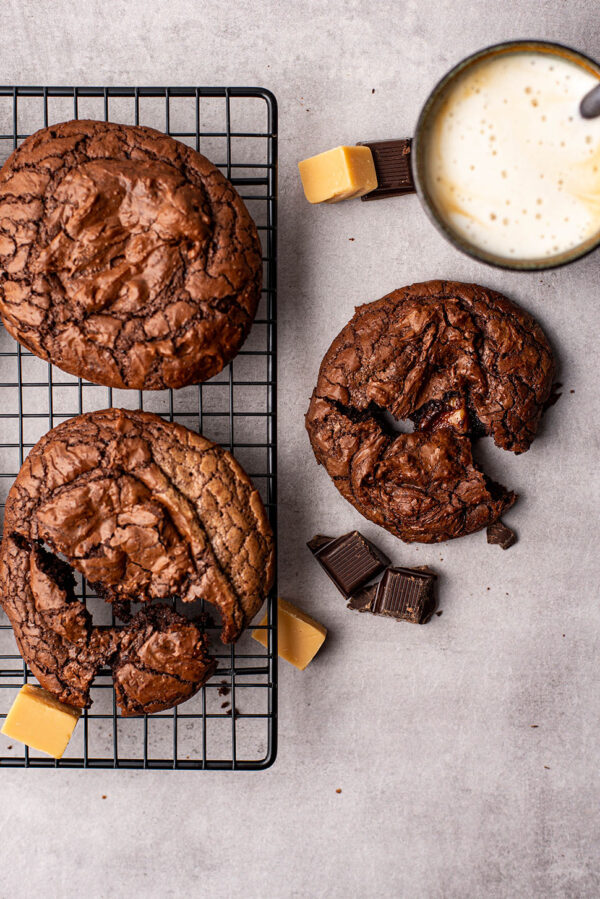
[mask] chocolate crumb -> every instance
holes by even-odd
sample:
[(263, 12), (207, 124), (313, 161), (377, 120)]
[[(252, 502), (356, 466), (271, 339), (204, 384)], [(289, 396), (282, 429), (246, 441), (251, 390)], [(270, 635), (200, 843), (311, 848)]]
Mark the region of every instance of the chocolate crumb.
[(240, 712), (236, 707), (233, 711), (230, 707), (225, 713), (228, 716), (232, 716), (232, 711), (237, 719), (240, 715)]
[(342, 793), (342, 789), (341, 788), (337, 788), (336, 791), (337, 794), (341, 794)]
[(496, 545), (500, 545), (503, 550), (510, 548), (517, 540), (516, 534), (499, 519), (487, 527), (486, 532), (488, 544)]
[(536, 725), (530, 725), (531, 728), (537, 728), (540, 726)]
[(10, 745), (8, 745), (7, 749), (10, 750), (13, 748), (12, 744)]
[(439, 610), (435, 613), (438, 617), (441, 616), (443, 614), (443, 610)]
[(550, 770), (550, 767), (545, 765), (544, 764), (544, 769), (549, 770)]
[(375, 89), (374, 87), (371, 91), (372, 95), (373, 94), (375, 93)]
[(228, 701), (224, 701), (226, 702), (221, 703), (221, 708), (227, 708), (230, 704), (230, 702)]
[(352, 237), (348, 239), (350, 240), (348, 241), (350, 241), (354, 242), (355, 240), (356, 239)]
[(107, 797), (107, 795), (106, 794), (102, 794), (101, 798), (104, 799), (108, 798)]
[(229, 695), (230, 691), (230, 689), (226, 681), (221, 681), (221, 682), (224, 686), (219, 687), (217, 692), (219, 696), (225, 696)]
[(575, 392), (574, 388), (573, 390), (572, 388), (569, 392), (571, 393), (569, 394), (574, 394)]

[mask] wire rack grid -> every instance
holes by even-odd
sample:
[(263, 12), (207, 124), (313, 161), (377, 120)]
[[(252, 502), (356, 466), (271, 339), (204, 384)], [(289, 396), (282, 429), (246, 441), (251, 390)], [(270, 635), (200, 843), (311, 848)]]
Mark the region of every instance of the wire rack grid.
[[(0, 326), (0, 526), (8, 491), (28, 451), (45, 432), (70, 416), (111, 406), (146, 409), (197, 430), (232, 451), (258, 486), (276, 533), (276, 253), (277, 105), (273, 94), (262, 88), (218, 87), (0, 87), (0, 165), (32, 131), (71, 118), (89, 118), (156, 127), (210, 157), (238, 189), (257, 225), (263, 245), (263, 294), (251, 333), (235, 360), (209, 382), (175, 391), (127, 391), (101, 387), (70, 376), (26, 351)], [(121, 717), (117, 709), (109, 670), (100, 672), (91, 690), (92, 706), (84, 712), (63, 759), (57, 761), (0, 736), (0, 767), (27, 767), (208, 770), (261, 770), (273, 764), (277, 749), (277, 606), (275, 587), (267, 600), (267, 646), (265, 650), (245, 632), (236, 644), (225, 648), (218, 639), (219, 625), (209, 626), (212, 649), (220, 664), (215, 675), (192, 699), (170, 711), (149, 716)], [(35, 679), (20, 656), (7, 617), (0, 613), (0, 720), (5, 717), (21, 685)], [(110, 608), (78, 578), (78, 596), (85, 601), (95, 624), (115, 623)]]

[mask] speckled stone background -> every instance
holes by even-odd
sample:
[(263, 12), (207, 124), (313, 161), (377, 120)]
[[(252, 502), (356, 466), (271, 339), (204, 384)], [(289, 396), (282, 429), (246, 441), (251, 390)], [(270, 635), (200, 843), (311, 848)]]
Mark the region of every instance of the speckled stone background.
[[(280, 103), (279, 457), (281, 594), (312, 612), (331, 630), (325, 649), (305, 673), (280, 665), (280, 757), (266, 774), (0, 771), (0, 895), (4, 897), (339, 897), (595, 897), (600, 893), (598, 835), (599, 639), (598, 553), (599, 443), (598, 343), (600, 254), (548, 274), (513, 274), (489, 269), (458, 254), (432, 229), (415, 198), (311, 209), (302, 197), (295, 161), (336, 144), (409, 135), (421, 106), (436, 79), (463, 56), (489, 43), (522, 36), (555, 39), (600, 57), (597, 0), (466, 0), (288, 2), (167, 0), (2, 0), (0, 82), (11, 84), (259, 84), (274, 90)], [(564, 389), (531, 450), (521, 458), (486, 447), (490, 469), (521, 495), (506, 521), (519, 532), (519, 543), (507, 552), (487, 545), (482, 534), (437, 547), (406, 546), (361, 519), (316, 466), (303, 427), (303, 417), (322, 354), (356, 306), (405, 283), (439, 277), (478, 281), (505, 292), (538, 316), (556, 346)], [(423, 628), (352, 615), (307, 553), (304, 542), (317, 530), (336, 534), (357, 526), (379, 541), (399, 564), (431, 564), (440, 574), (442, 616)]]

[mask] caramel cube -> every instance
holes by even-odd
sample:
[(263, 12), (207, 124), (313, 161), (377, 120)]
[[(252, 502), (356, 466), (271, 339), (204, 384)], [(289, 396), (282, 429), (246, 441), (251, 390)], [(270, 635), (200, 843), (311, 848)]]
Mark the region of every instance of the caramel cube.
[[(326, 637), (327, 629), (312, 618), (285, 600), (278, 598), (278, 655), (295, 666), (300, 670), (304, 670), (320, 649)], [(266, 647), (268, 634), (266, 630), (255, 630), (251, 633), (253, 638)], [(262, 627), (267, 624), (267, 613), (259, 623)]]
[(371, 149), (366, 146), (340, 146), (299, 162), (298, 165), (305, 195), (308, 201), (313, 204), (324, 202), (334, 203), (342, 200), (361, 196), (377, 188), (378, 183)]
[(81, 710), (59, 702), (52, 694), (40, 687), (26, 684), (20, 690), (5, 720), (1, 733), (30, 747), (58, 759), (62, 757), (81, 714)]

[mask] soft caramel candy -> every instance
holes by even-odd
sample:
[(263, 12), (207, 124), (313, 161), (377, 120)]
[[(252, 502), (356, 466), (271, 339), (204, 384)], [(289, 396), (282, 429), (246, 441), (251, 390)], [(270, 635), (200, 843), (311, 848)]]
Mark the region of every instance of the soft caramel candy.
[[(321, 647), (326, 637), (327, 629), (309, 616), (285, 600), (278, 598), (278, 655), (301, 670), (305, 669)], [(266, 647), (268, 634), (267, 630), (255, 630), (251, 633), (253, 638)], [(267, 625), (267, 614), (260, 622), (261, 626)]]
[(62, 757), (81, 714), (81, 709), (73, 708), (60, 702), (51, 694), (40, 687), (26, 684), (20, 690), (5, 720), (1, 733), (30, 747), (58, 759)]
[(342, 200), (361, 196), (377, 188), (378, 183), (372, 153), (368, 146), (340, 146), (302, 161), (298, 165), (305, 194), (308, 201), (314, 204), (324, 202), (334, 203)]

